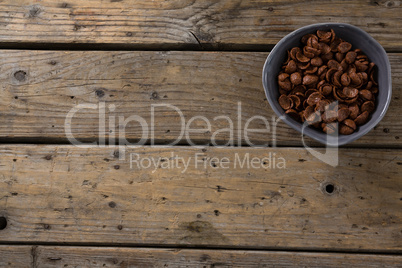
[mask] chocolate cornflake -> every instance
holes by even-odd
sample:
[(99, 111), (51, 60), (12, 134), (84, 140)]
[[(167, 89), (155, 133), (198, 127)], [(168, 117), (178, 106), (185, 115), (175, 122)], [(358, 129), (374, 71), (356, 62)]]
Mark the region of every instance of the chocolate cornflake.
[[(288, 51), (288, 58), (283, 64), (278, 77), (278, 82), (280, 95), (278, 102), (287, 115), (300, 122), (305, 122), (329, 134), (338, 132), (343, 135), (349, 135), (356, 131), (357, 127), (366, 123), (376, 107), (375, 100), (378, 93), (378, 84), (375, 78), (375, 63), (371, 62), (361, 49), (353, 49), (352, 44), (336, 36), (333, 29), (326, 31), (319, 30), (314, 34), (307, 34), (301, 38), (302, 47), (294, 47)], [(335, 100), (338, 104), (334, 105)]]

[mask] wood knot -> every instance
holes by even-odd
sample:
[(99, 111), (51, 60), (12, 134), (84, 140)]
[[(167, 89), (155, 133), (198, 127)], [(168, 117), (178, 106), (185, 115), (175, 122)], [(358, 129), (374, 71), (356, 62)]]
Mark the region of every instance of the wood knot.
[(158, 98), (158, 93), (157, 92), (153, 92), (151, 95), (151, 99), (155, 100), (156, 99)]
[(32, 18), (37, 17), (41, 12), (41, 10), (39, 6), (35, 5), (36, 6), (32, 6), (29, 10), (29, 17)]
[(110, 201), (108, 205), (110, 206), (108, 207), (114, 208), (118, 205), (113, 201), (112, 201), (111, 202)]
[(21, 82), (25, 81), (26, 79), (27, 73), (24, 71), (22, 70), (20, 70), (14, 73), (14, 75), (15, 79)]
[(104, 90), (100, 89), (97, 89), (95, 92), (96, 96), (100, 98), (103, 97), (104, 97), (105, 93)]

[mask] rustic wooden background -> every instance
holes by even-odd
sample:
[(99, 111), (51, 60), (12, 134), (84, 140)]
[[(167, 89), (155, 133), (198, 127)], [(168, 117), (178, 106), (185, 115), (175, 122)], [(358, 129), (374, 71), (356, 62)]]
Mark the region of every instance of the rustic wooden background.
[[(193, 0), (169, 1), (90, 0), (44, 1), (4, 0), (0, 4), (0, 267), (277, 267), (296, 266), (319, 267), (402, 267), (402, 126), (400, 118), (402, 111), (402, 5), (401, 1), (239, 1), (197, 1)], [(341, 22), (354, 24), (371, 34), (387, 50), (392, 67), (393, 96), (389, 110), (383, 120), (367, 135), (341, 149), (339, 167), (333, 168), (312, 157), (302, 146), (300, 134), (280, 122), (277, 129), (277, 148), (240, 148), (190, 147), (183, 138), (175, 148), (145, 146), (126, 150), (145, 156), (170, 156), (172, 152), (185, 157), (199, 153), (207, 157), (250, 153), (251, 157), (277, 153), (287, 159), (287, 169), (220, 169), (211, 167), (205, 170), (191, 168), (184, 175), (178, 170), (132, 170), (127, 162), (119, 160), (114, 148), (77, 148), (69, 144), (64, 131), (65, 114), (77, 104), (105, 102), (117, 106), (117, 116), (137, 114), (150, 122), (150, 104), (167, 103), (179, 107), (187, 119), (199, 114), (211, 119), (218, 114), (236, 118), (238, 101), (242, 101), (242, 111), (248, 118), (257, 114), (269, 118), (274, 115), (265, 97), (261, 82), (261, 69), (270, 49), (286, 34), (302, 26), (320, 22)], [(85, 111), (76, 114), (72, 126), (73, 134), (82, 141), (92, 142), (112, 134), (98, 132), (99, 115), (95, 112)], [(156, 114), (155, 138), (159, 146), (174, 141), (180, 132), (180, 123), (174, 111)], [(222, 122), (216, 122), (211, 132), (192, 134), (193, 140), (201, 144), (210, 141), (212, 131), (226, 127)], [(139, 126), (130, 126), (126, 131), (129, 142), (142, 138)], [(253, 144), (267, 143), (267, 134), (254, 132), (249, 135)], [(217, 138), (222, 145), (229, 139), (223, 135)], [(249, 127), (263, 129), (264, 125), (256, 122)], [(327, 184), (334, 187), (333, 193), (326, 190)], [(316, 142), (307, 140), (311, 146), (321, 146)]]

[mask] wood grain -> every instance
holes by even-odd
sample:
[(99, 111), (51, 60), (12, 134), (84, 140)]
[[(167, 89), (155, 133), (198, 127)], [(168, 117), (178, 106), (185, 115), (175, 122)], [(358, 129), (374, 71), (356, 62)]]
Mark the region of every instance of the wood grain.
[(0, 245), (0, 267), (17, 267), (19, 268), (32, 267), (33, 261), (34, 261), (33, 256), (34, 252), (33, 247), (29, 246), (16, 246)]
[(393, 255), (369, 254), (314, 253), (277, 251), (227, 250), (168, 249), (146, 248), (95, 247), (45, 246), (8, 246), (0, 245), (0, 267), (16, 267), (21, 268), (26, 267), (39, 268), (54, 267), (139, 267), (143, 268), (150, 267), (209, 267), (292, 267), (296, 266), (319, 267), (362, 267), (366, 268), (375, 267), (396, 267), (402, 265), (402, 257)]
[[(202, 148), (184, 147), (130, 147), (118, 155), (115, 148), (109, 148), (44, 145), (0, 145), (0, 216), (7, 217), (8, 225), (1, 233), (0, 242), (77, 243), (111, 245), (219, 246), (224, 247), (326, 250), (388, 252), (402, 252), (401, 213), (400, 209), (402, 184), (400, 179), (402, 158), (400, 150), (341, 149), (339, 153), (339, 167), (332, 167), (315, 158), (301, 148)], [(247, 154), (250, 160), (256, 157), (262, 161), (258, 164), (241, 165)], [(148, 163), (164, 159), (154, 168)], [(182, 165), (190, 159), (187, 170)], [(277, 164), (284, 161), (286, 169)]]
[[(269, 130), (265, 132), (248, 132), (248, 137), (252, 144), (268, 144), (272, 146), (275, 141), (281, 146), (302, 146), (301, 135), (282, 122), (278, 122), (274, 136), (275, 117), (265, 97), (261, 79), (261, 72), (267, 53), (245, 52), (238, 53), (228, 52), (165, 52), (57, 51), (36, 51), (2, 50), (0, 54), (1, 66), (0, 79), (2, 95), (0, 99), (0, 135), (2, 142), (67, 142), (64, 125), (67, 114), (74, 107), (81, 104), (98, 105), (105, 102), (106, 129), (99, 132), (99, 111), (95, 109), (81, 109), (74, 115), (71, 126), (72, 134), (79, 140), (89, 142), (99, 141), (99, 136), (107, 139), (119, 136), (119, 117), (126, 119), (134, 114), (143, 118), (148, 125), (144, 130), (151, 130), (151, 105), (173, 105), (182, 111), (187, 124), (193, 116), (205, 116), (211, 123), (211, 131), (205, 130), (207, 124), (199, 118), (189, 126), (204, 131), (189, 133), (190, 141), (199, 144), (210, 144), (214, 133), (230, 126), (227, 119), (213, 119), (217, 116), (228, 116), (233, 123), (235, 130), (233, 134), (233, 144), (246, 144), (244, 130), (247, 121), (256, 115), (267, 118)], [(386, 115), (376, 128), (360, 139), (350, 144), (350, 146), (391, 147), (402, 147), (402, 126), (399, 119), (402, 112), (401, 86), (402, 82), (402, 54), (392, 53), (390, 57), (393, 73), (393, 99)], [(178, 113), (171, 108), (155, 107), (154, 136), (156, 144), (165, 144), (173, 142), (178, 138), (180, 144), (190, 144), (184, 135), (180, 140), (181, 131), (184, 130)], [(133, 122), (127, 125), (124, 136), (131, 142), (138, 142), (143, 134), (143, 130), (138, 123)], [(232, 141), (228, 131), (223, 131), (215, 137), (217, 144), (225, 144)], [(252, 120), (249, 129), (267, 130), (267, 126), (261, 119)], [(238, 119), (239, 103), (241, 103), (241, 119), (238, 125)], [(108, 108), (114, 105), (114, 111)], [(309, 142), (315, 146), (319, 143)], [(114, 124), (109, 118), (115, 119)]]
[(341, 22), (353, 24), (368, 32), (387, 49), (400, 51), (402, 43), (402, 24), (400, 18), (401, 8), (400, 1), (387, 1), (383, 0), (373, 1), (316, 1), (312, 4), (304, 1), (266, 1), (262, 0), (254, 1), (227, 0), (223, 1), (195, 1), (191, 0), (173, 1), (158, 0), (154, 1), (138, 0), (110, 1), (93, 0), (89, 1), (71, 0), (64, 1), (48, 0), (37, 2), (22, 0), (13, 1), (7, 0), (0, 3), (0, 41), (4, 44), (10, 43), (16, 46), (20, 43), (37, 44), (49, 43), (110, 44), (120, 44), (126, 47), (154, 47), (179, 48), (189, 44), (193, 47), (234, 48), (251, 48), (256, 45), (260, 50), (265, 45), (275, 44), (285, 35), (299, 27), (314, 23), (325, 22)]
[(295, 252), (226, 250), (208, 250), (174, 249), (132, 248), (115, 248), (79, 247), (45, 247), (41, 246), (37, 248), (36, 267), (138, 267), (142, 268), (153, 267), (204, 267), (208, 268), (219, 267), (321, 267), (362, 267), (366, 268), (375, 267), (396, 267), (402, 265), (402, 257), (389, 255), (367, 254), (312, 253)]

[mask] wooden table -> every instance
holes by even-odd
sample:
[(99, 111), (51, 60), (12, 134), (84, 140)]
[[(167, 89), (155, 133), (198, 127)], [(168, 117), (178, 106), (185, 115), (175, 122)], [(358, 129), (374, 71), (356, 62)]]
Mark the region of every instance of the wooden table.
[[(402, 266), (402, 135), (401, 115), (402, 111), (402, 1), (236, 1), (90, 0), (43, 1), (5, 0), (0, 3), (0, 79), (1, 83), (0, 114), (0, 267), (280, 267), (284, 266), (353, 267)], [(261, 81), (262, 66), (270, 50), (284, 35), (301, 26), (318, 22), (343, 22), (356, 25), (371, 34), (387, 50), (392, 67), (393, 96), (389, 110), (383, 120), (365, 136), (339, 150), (339, 165), (333, 168), (313, 156), (303, 147), (300, 134), (281, 122), (276, 127), (276, 148), (270, 134), (248, 131), (249, 142), (261, 145), (267, 143), (272, 147), (256, 148), (248, 145), (243, 134), (248, 119), (257, 116), (271, 119), (274, 115), (265, 97)], [(98, 142), (119, 135), (120, 117), (139, 116), (150, 126), (153, 122), (155, 146), (151, 146), (150, 136), (145, 137), (145, 146), (121, 148), (114, 146), (73, 146), (66, 137), (66, 116), (76, 106), (81, 107), (67, 125), (76, 139), (84, 143)], [(221, 167), (222, 162), (233, 163), (237, 156), (261, 159), (270, 155), (286, 159), (286, 168)], [(199, 157), (206, 167), (196, 167), (192, 161), (187, 170), (178, 167), (170, 168), (137, 168), (129, 155), (143, 159), (164, 159), (166, 163)], [(173, 106), (181, 110), (187, 124), (193, 116), (203, 116), (212, 122), (209, 130), (200, 118), (192, 122), (191, 127), (205, 130), (191, 133), (191, 141), (204, 146), (193, 147), (184, 136), (173, 146), (163, 146), (176, 140), (182, 132), (181, 121)], [(226, 116), (234, 121), (233, 146), (217, 147), (210, 141), (215, 132), (229, 126), (228, 120), (213, 120), (217, 116)], [(127, 124), (124, 137), (131, 143), (144, 137), (138, 121)], [(230, 134), (223, 132), (215, 136), (218, 144), (231, 142)], [(253, 120), (247, 128), (263, 130), (267, 127), (262, 120)], [(323, 146), (308, 139), (309, 146)], [(97, 109), (102, 105), (106, 106), (103, 114)], [(217, 162), (213, 157), (229, 159)], [(100, 129), (99, 122), (105, 122), (105, 127)], [(152, 107), (159, 110), (152, 116)]]

